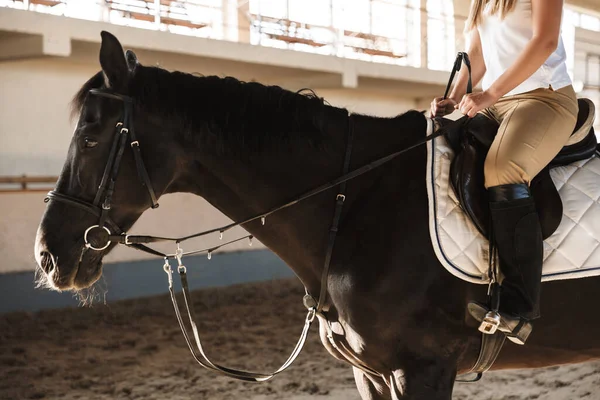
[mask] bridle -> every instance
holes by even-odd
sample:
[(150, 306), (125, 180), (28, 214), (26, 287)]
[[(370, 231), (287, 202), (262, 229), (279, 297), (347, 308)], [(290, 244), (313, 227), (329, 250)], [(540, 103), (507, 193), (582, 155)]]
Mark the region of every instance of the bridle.
[[(440, 129), (408, 147), (349, 172), (354, 132), (354, 116), (350, 113), (347, 119), (348, 138), (342, 174), (339, 178), (323, 184), (280, 206), (242, 221), (187, 236), (176, 238), (126, 234), (109, 216), (114, 188), (123, 154), (128, 142), (133, 152), (139, 179), (148, 191), (152, 208), (158, 207), (157, 199), (142, 158), (140, 144), (136, 137), (132, 121), (134, 100), (130, 97), (100, 89), (91, 89), (90, 94), (123, 101), (122, 121), (118, 122), (105, 169), (93, 203), (54, 191), (48, 193), (45, 202), (56, 201), (81, 209), (97, 217), (98, 223), (87, 228), (83, 237), (86, 250), (99, 251), (106, 250), (111, 243), (123, 244), (165, 259), (163, 267), (168, 276), (169, 292), (182, 333), (193, 356), (200, 365), (206, 368), (240, 380), (259, 382), (268, 380), (288, 368), (301, 352), (312, 323), (317, 315), (326, 322), (327, 336), (332, 346), (347, 358), (349, 363), (371, 375), (382, 376), (361, 361), (341, 343), (335, 341), (331, 326), (323, 309), (327, 296), (328, 272), (345, 199), (346, 182), (362, 175), (431, 140), (444, 134), (445, 129)], [(264, 226), (268, 216), (335, 187), (339, 187), (335, 199), (335, 210), (332, 224), (330, 228), (319, 296), (315, 299), (306, 288), (303, 303), (308, 310), (301, 335), (292, 353), (283, 365), (273, 373), (255, 373), (227, 368), (209, 360), (203, 349), (195, 321), (195, 312), (190, 297), (185, 265), (182, 261), (183, 256), (201, 253), (207, 253), (210, 260), (212, 252), (228, 244), (246, 239), (252, 240), (252, 235), (248, 235), (211, 248), (184, 252), (180, 246), (183, 241), (219, 232), (222, 240), (223, 233), (232, 228), (260, 220)], [(181, 282), (185, 305), (197, 349), (195, 349), (180, 312), (173, 285), (173, 272), (169, 259), (176, 259), (178, 264), (177, 269)], [(167, 255), (144, 244), (167, 241), (176, 243), (177, 251)], [(93, 231), (96, 238), (103, 240), (101, 245), (91, 243), (89, 237)]]
[[(54, 191), (48, 193), (45, 201), (56, 200), (79, 208), (98, 217), (98, 224), (88, 227), (84, 233), (85, 248), (100, 251), (107, 249), (111, 242), (110, 238), (115, 235), (122, 236), (123, 231), (109, 216), (115, 184), (124, 152), (128, 142), (133, 152), (139, 179), (142, 185), (146, 187), (151, 201), (151, 208), (157, 208), (159, 205), (148, 174), (142, 159), (140, 145), (135, 134), (134, 125), (130, 122), (133, 114), (133, 101), (130, 97), (97, 89), (91, 89), (89, 94), (120, 100), (124, 103), (122, 121), (116, 124), (116, 130), (110, 150), (108, 158), (98, 190), (92, 203), (87, 202), (77, 198)], [(88, 236), (96, 230), (106, 244), (96, 247), (89, 241)]]

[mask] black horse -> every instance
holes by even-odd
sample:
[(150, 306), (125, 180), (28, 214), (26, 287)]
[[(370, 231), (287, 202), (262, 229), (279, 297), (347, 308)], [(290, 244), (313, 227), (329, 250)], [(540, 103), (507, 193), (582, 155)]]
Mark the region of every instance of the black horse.
[[(88, 93), (93, 89), (104, 89), (133, 99), (131, 126), (135, 126), (151, 185), (157, 196), (177, 192), (197, 193), (233, 220), (242, 220), (283, 203), (312, 188), (341, 175), (350, 124), (347, 110), (329, 106), (316, 96), (299, 94), (276, 87), (211, 76), (201, 77), (140, 65), (131, 51), (126, 55), (115, 37), (103, 31), (100, 58), (102, 70), (85, 83), (73, 101), (79, 120), (55, 191), (92, 203), (99, 187), (123, 105), (121, 101)], [(450, 399), (456, 375), (469, 370), (476, 360), (481, 339), (474, 321), (465, 313), (467, 300), (485, 297), (485, 287), (466, 283), (450, 275), (438, 262), (430, 242), (425, 174), (426, 150), (423, 145), (386, 164), (350, 181), (330, 268), (325, 309), (339, 343), (378, 375), (353, 369), (357, 385), (363, 399)], [(542, 317), (525, 347), (507, 344), (494, 368), (530, 368), (600, 359), (600, 323), (594, 306), (600, 289), (600, 278), (550, 282), (543, 285)], [(294, 271), (311, 293), (319, 293), (328, 236), (337, 192), (333, 189), (270, 216), (265, 227), (257, 220), (244, 227), (284, 260)], [(102, 275), (102, 258), (115, 244), (102, 251), (84, 251), (84, 231), (99, 219), (83, 209), (61, 201), (51, 201), (42, 219), (34, 252), (49, 285), (57, 290), (79, 290), (90, 286)], [(357, 115), (351, 117), (354, 136), (351, 169), (416, 143), (426, 135), (426, 117), (420, 112), (412, 111), (391, 119)], [(110, 219), (126, 231), (151, 204), (146, 187), (139, 183), (133, 153), (125, 151), (112, 200)], [(330, 345), (321, 322), (321, 341), (334, 357), (344, 358)]]

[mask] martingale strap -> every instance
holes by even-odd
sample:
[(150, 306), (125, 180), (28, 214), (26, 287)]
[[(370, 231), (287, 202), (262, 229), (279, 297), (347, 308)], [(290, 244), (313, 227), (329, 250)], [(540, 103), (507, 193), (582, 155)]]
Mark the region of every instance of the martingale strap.
[[(301, 352), (304, 345), (313, 321), (315, 317), (315, 310), (313, 309), (308, 311), (301, 334), (295, 347), (286, 361), (275, 371), (271, 373), (258, 373), (228, 368), (211, 361), (206, 354), (202, 346), (198, 328), (195, 321), (197, 319), (189, 291), (189, 287), (186, 272), (186, 268), (181, 263), (178, 267), (178, 272), (180, 277), (185, 306), (194, 337), (194, 343), (191, 339), (180, 312), (173, 285), (172, 269), (166, 258), (164, 268), (168, 276), (170, 296), (180, 328), (190, 351), (195, 360), (203, 367), (210, 370), (216, 371), (233, 378), (240, 380), (254, 382), (263, 382), (268, 380), (287, 369), (296, 359)], [(179, 257), (177, 261), (182, 261)], [(195, 341), (196, 348), (193, 347)]]
[[(329, 270), (334, 247), (344, 203), (346, 198), (345, 193), (346, 191), (347, 181), (340, 183), (339, 192), (336, 197), (336, 205), (332, 225), (330, 229), (327, 249), (321, 279), (321, 286), (316, 308), (316, 313), (321, 313), (327, 298), (327, 291)], [(349, 169), (353, 144), (354, 132), (354, 120), (352, 115), (349, 115), (348, 122), (348, 140), (344, 163), (342, 171), (342, 175), (346, 175)]]
[[(181, 316), (173, 285), (172, 270), (167, 257), (165, 259), (164, 269), (168, 276), (170, 297), (183, 335), (193, 357), (200, 365), (207, 369), (217, 371), (230, 377), (245, 381), (260, 382), (267, 381), (291, 366), (303, 349), (310, 327), (316, 315), (321, 313), (327, 297), (327, 291), (328, 273), (339, 223), (345, 198), (346, 182), (342, 182), (336, 197), (336, 206), (332, 226), (330, 230), (329, 240), (322, 277), (319, 297), (317, 302), (308, 292), (304, 298), (304, 303), (308, 310), (301, 334), (294, 349), (286, 361), (275, 371), (271, 373), (258, 373), (228, 368), (212, 362), (206, 354), (202, 346), (199, 332), (195, 322), (196, 316), (189, 290), (186, 268), (182, 263), (183, 252), (179, 246), (175, 256), (178, 262), (178, 271), (181, 282), (185, 305), (196, 346), (195, 348)], [(346, 174), (349, 168), (353, 145), (354, 131), (353, 116), (348, 117), (348, 139), (342, 173)], [(351, 364), (365, 370), (367, 367), (350, 358), (347, 359)], [(215, 248), (208, 250), (209, 255)], [(332, 341), (332, 335), (328, 335)]]

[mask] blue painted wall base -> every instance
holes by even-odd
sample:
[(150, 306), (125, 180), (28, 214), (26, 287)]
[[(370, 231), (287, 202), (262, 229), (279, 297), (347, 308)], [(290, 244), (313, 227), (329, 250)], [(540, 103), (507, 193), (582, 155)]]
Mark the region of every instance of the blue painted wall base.
[[(185, 257), (184, 262), (187, 268), (191, 289), (220, 286), (293, 277), (295, 273), (280, 259), (268, 250), (248, 251), (214, 254), (209, 261), (206, 256)], [(107, 302), (125, 299), (157, 295), (168, 292), (167, 276), (163, 270), (163, 259), (148, 260), (104, 265), (103, 282), (101, 286), (106, 292), (105, 297)], [(78, 307), (79, 300), (71, 293), (59, 293), (43, 289), (35, 289), (34, 276), (33, 272), (0, 275), (0, 313), (15, 311), (37, 311), (42, 309), (68, 307)], [(170, 263), (176, 272), (176, 261)]]

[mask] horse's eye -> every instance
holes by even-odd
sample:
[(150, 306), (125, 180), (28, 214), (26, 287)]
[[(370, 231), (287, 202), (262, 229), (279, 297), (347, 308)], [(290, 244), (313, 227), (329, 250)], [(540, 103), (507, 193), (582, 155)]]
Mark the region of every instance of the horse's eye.
[(98, 143), (98, 142), (90, 138), (86, 138), (84, 139), (85, 147), (87, 148), (91, 148), (95, 147)]

